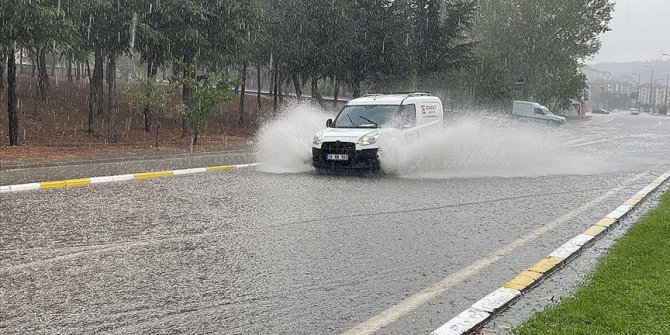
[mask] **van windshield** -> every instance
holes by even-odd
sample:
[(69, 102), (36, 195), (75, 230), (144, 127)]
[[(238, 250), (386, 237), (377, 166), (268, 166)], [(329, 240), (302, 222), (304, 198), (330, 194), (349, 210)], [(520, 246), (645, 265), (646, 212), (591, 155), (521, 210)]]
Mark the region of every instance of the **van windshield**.
[(387, 126), (391, 126), (395, 123), (401, 123), (400, 119), (402, 111), (398, 105), (350, 105), (343, 108), (333, 122), (333, 127), (338, 128), (377, 128)]

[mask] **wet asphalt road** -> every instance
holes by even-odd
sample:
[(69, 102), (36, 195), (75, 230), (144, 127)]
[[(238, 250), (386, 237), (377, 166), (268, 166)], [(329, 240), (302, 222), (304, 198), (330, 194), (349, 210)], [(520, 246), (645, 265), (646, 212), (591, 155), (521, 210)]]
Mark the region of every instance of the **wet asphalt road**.
[[(670, 168), (670, 116), (597, 115), (591, 122), (568, 125), (562, 140), (608, 162), (614, 167), (592, 173), (508, 178), (488, 177), (432, 179), (423, 178), (322, 176), (311, 173), (278, 175), (252, 171), (232, 171), (0, 195), (0, 334), (213, 334), (340, 334), (360, 325), (377, 334), (418, 334), (430, 332), (569, 239), (575, 236)], [(423, 289), (420, 303), (410, 304)], [(395, 306), (394, 313), (382, 313)]]

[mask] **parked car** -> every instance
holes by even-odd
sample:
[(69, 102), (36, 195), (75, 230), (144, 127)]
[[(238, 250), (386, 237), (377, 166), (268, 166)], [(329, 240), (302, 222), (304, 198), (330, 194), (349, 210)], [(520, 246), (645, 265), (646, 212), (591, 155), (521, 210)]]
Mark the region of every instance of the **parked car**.
[(591, 111), (592, 114), (608, 114), (610, 113), (606, 110), (601, 108), (597, 108)]
[(631, 108), (630, 110), (630, 114), (635, 115), (639, 115), (639, 110), (635, 108)]

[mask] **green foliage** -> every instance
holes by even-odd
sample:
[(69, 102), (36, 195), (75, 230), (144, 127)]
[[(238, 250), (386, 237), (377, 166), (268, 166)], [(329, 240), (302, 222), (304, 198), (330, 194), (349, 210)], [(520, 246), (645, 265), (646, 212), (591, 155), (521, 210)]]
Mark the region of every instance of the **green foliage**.
[(147, 107), (150, 116), (155, 117), (162, 114), (169, 117), (170, 114), (166, 108), (170, 100), (174, 94), (174, 88), (171, 86), (159, 86), (155, 77), (139, 78), (139, 87), (132, 85), (124, 85), (120, 91), (122, 98), (128, 103), (138, 112), (142, 112)]
[(15, 43), (19, 47), (31, 48), (37, 44), (53, 46), (66, 46), (73, 42), (73, 38), (71, 31), (74, 26), (72, 21), (65, 13), (64, 8), (59, 7), (57, 1), (53, 0), (4, 0), (0, 2), (0, 37), (0, 45), (7, 46), (13, 46)]
[(562, 1), (546, 0), (480, 0), (472, 32), (474, 39), (479, 41), (480, 48), (497, 52), (514, 78), (524, 78), (525, 83), (521, 88), (521, 98), (537, 100), (544, 103), (562, 101), (580, 97), (584, 82), (578, 71), (580, 61), (594, 54), (600, 47), (599, 35), (606, 31), (613, 9), (613, 4), (607, 0), (566, 0)]
[(192, 144), (197, 145), (197, 137), (202, 126), (206, 124), (209, 118), (211, 111), (222, 102), (230, 101), (233, 97), (229, 92), (230, 88), (236, 83), (222, 76), (211, 76), (205, 80), (200, 82), (191, 78), (180, 76), (175, 76), (170, 79), (175, 84), (189, 90), (191, 95), (190, 103), (181, 103), (175, 107), (175, 112), (189, 120), (195, 136)]
[[(292, 79), (301, 88), (308, 79), (336, 79), (338, 84), (348, 85), (354, 95), (369, 91), (432, 90), (458, 92), (469, 102), (486, 104), (511, 98), (535, 99), (540, 102), (565, 104), (583, 93), (584, 79), (578, 70), (580, 61), (596, 52), (600, 45), (598, 36), (605, 31), (611, 18), (612, 4), (607, 0), (374, 0), (310, 0), (307, 4), (300, 0), (223, 0), (211, 1), (189, 0), (5, 0), (0, 3), (0, 47), (15, 47), (28, 51), (35, 57), (46, 50), (71, 55), (79, 61), (88, 61), (95, 54), (97, 74), (92, 80), (91, 101), (102, 101), (101, 63), (125, 55), (138, 55), (141, 62), (146, 63), (149, 77), (155, 75), (158, 67), (169, 63), (176, 64), (175, 70), (181, 71), (185, 103), (190, 111), (184, 113), (197, 129), (202, 125), (208, 112), (195, 112), (194, 101), (201, 99), (200, 107), (210, 99), (199, 95), (200, 86), (193, 84), (197, 74), (221, 73), (245, 63), (258, 67), (270, 64), (282, 85)], [(515, 78), (524, 78), (525, 85), (513, 85)]]
[(659, 206), (639, 221), (614, 245), (597, 267), (591, 277), (576, 290), (575, 294), (535, 315), (514, 330), (514, 334), (524, 335), (561, 334), (670, 334), (670, 323), (668, 304), (670, 300), (670, 286), (666, 284), (670, 273), (668, 262), (670, 258), (670, 191), (666, 191)]

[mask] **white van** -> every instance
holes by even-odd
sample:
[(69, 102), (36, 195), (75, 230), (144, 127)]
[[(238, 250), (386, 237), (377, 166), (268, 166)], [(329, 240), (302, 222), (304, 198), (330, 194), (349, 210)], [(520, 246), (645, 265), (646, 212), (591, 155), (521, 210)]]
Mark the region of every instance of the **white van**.
[(313, 160), (313, 166), (318, 170), (344, 170), (359, 169), (375, 171), (380, 169), (379, 157), (384, 153), (379, 149), (386, 145), (392, 145), (416, 140), (427, 132), (441, 129), (443, 125), (443, 110), (441, 100), (427, 93), (408, 93), (404, 94), (373, 94), (351, 100), (344, 106), (335, 119), (329, 119), (326, 123), (326, 128), (320, 131), (314, 136), (312, 148)]
[(532, 121), (543, 122), (556, 125), (561, 125), (566, 123), (565, 117), (555, 115), (549, 111), (546, 107), (534, 102), (522, 101), (513, 101), (512, 115), (515, 117), (525, 118)]

